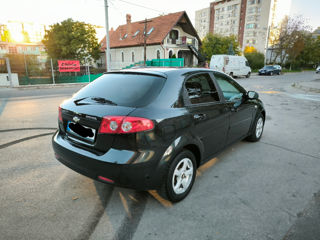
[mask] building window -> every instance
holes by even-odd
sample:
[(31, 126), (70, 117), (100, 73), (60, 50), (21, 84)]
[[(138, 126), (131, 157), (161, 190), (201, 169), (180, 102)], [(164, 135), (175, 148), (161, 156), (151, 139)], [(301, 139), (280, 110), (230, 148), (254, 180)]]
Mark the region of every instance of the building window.
[(250, 14), (254, 13), (255, 10), (254, 7), (250, 7), (249, 9), (248, 7), (248, 14)]
[(153, 26), (147, 33), (147, 35), (149, 35), (153, 32), (154, 28)]
[[(157, 59), (160, 59), (160, 50), (157, 50)], [(170, 53), (169, 52), (169, 54), (170, 54)]]
[(172, 58), (173, 52), (171, 49), (169, 52), (169, 58)]
[(124, 54), (125, 53), (121, 52), (121, 57), (123, 63), (124, 61)]
[(134, 34), (133, 37), (136, 37), (140, 31), (141, 30), (137, 30)]
[(178, 39), (179, 35), (179, 34), (178, 30), (172, 30), (170, 33), (170, 39)]
[(135, 62), (135, 56), (133, 51), (132, 54), (132, 62)]
[(255, 28), (255, 24), (253, 23), (249, 23), (251, 24), (247, 24), (246, 27), (248, 29), (254, 29)]

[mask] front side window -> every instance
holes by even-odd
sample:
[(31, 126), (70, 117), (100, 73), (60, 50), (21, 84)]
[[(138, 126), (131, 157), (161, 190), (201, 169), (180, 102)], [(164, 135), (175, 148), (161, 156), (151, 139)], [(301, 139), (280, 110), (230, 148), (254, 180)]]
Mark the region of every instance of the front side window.
[(241, 99), (243, 95), (244, 90), (240, 88), (238, 84), (226, 76), (216, 73), (214, 74), (216, 81), (217, 79), (217, 83), (221, 89), (224, 97), (226, 100), (227, 101), (236, 101)]
[(204, 74), (200, 74), (190, 77), (185, 83), (185, 87), (187, 91), (189, 99), (192, 105), (193, 104), (206, 103), (211, 102), (215, 102), (219, 101), (219, 96), (217, 91), (209, 74), (207, 73), (202, 73)]

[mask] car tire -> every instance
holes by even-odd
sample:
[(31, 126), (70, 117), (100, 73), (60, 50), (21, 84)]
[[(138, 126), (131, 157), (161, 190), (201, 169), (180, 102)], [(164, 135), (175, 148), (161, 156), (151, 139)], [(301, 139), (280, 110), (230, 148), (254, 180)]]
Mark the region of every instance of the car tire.
[(173, 202), (177, 202), (183, 200), (189, 193), (193, 185), (196, 175), (196, 170), (197, 166), (194, 154), (188, 150), (184, 150), (178, 154), (173, 160), (169, 166), (167, 173), (164, 179), (164, 181), (160, 190), (160, 195), (165, 198)]
[(248, 74), (247, 73), (246, 78), (250, 78), (251, 73), (249, 71)]
[(254, 123), (253, 127), (251, 131), (251, 135), (250, 135), (245, 139), (251, 142), (256, 142), (260, 140), (262, 136), (264, 127), (265, 120), (262, 114), (260, 113), (256, 118), (254, 122)]
[(273, 76), (274, 73), (272, 72), (270, 72), (270, 76)]

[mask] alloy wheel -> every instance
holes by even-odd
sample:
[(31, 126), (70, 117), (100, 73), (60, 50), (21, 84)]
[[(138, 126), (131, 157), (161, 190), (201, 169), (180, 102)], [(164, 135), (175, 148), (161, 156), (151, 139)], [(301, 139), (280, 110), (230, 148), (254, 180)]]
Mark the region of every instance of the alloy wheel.
[(172, 187), (175, 194), (181, 194), (185, 193), (188, 189), (192, 181), (194, 171), (193, 170), (193, 162), (188, 158), (182, 158), (184, 159), (180, 160), (178, 164), (177, 164), (172, 177)]
[(261, 134), (262, 134), (263, 128), (264, 123), (262, 117), (260, 117), (257, 122), (256, 127), (256, 137), (259, 138), (260, 138)]

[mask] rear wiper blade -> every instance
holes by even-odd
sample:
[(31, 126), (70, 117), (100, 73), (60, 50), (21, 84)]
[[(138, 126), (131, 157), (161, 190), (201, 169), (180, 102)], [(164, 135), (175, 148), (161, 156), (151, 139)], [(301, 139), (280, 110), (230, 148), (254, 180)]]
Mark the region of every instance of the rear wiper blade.
[(102, 97), (91, 97), (91, 99), (99, 103), (103, 103), (104, 105), (104, 103), (114, 105), (118, 105), (112, 101)]
[(77, 105), (79, 105), (79, 102), (89, 97), (84, 97), (79, 99), (78, 99), (73, 102)]

